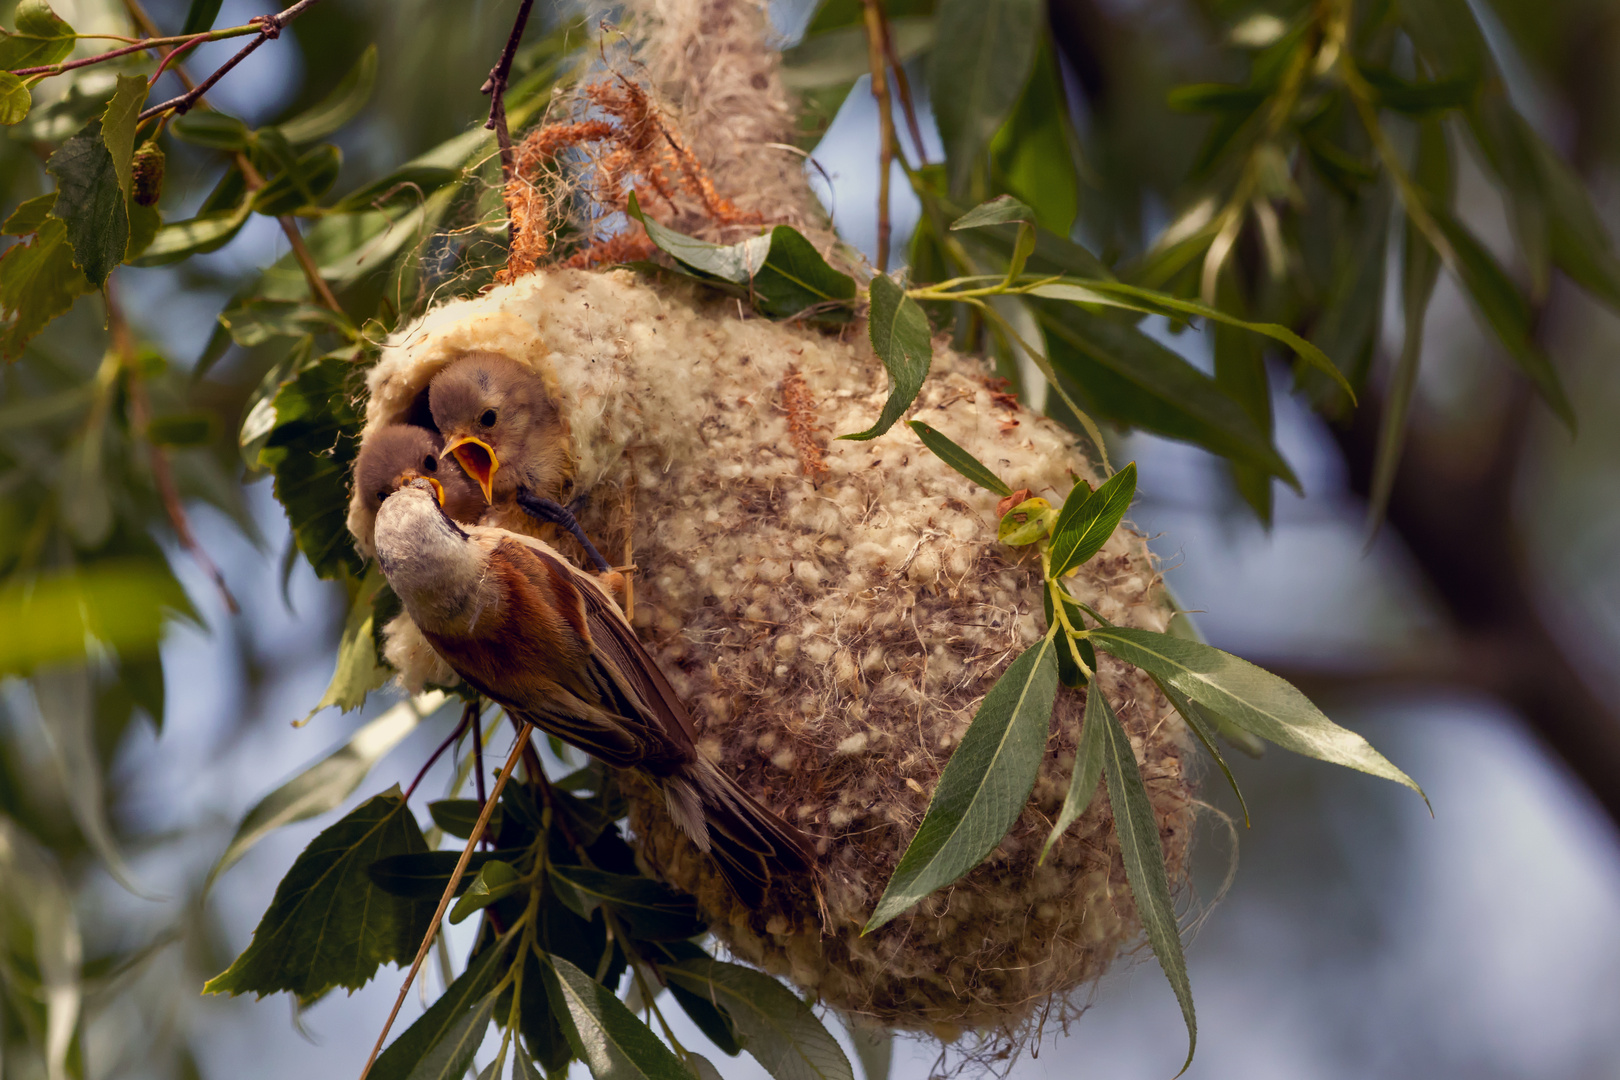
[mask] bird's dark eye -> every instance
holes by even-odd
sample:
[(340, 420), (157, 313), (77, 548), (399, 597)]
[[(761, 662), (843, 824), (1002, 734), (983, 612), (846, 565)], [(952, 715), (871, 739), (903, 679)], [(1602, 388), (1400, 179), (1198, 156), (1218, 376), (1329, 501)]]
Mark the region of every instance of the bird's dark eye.
[(423, 465), (424, 469), (429, 472), (436, 472), (437, 468), (437, 459), (431, 454), (424, 458)]
[(385, 501), (391, 492), (386, 489), (380, 489), (376, 492), (379, 503)]
[(480, 422), (485, 428), (493, 427), (497, 420), (497, 414), (495, 410), (489, 409), (484, 412), (480, 418)]

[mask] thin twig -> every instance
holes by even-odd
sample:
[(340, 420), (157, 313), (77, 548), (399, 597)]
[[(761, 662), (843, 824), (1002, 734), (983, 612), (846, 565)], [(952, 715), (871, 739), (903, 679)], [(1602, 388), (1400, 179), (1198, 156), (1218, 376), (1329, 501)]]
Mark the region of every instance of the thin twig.
[[(405, 791), (403, 798), (407, 802), (433, 764), (450, 748), (461, 735), (468, 725), (468, 711), (464, 710), (462, 717), (456, 726), (445, 740), (434, 750)], [(467, 708), (472, 708), (471, 702)]]
[(205, 41), (210, 40), (207, 34), (202, 34), (185, 41), (171, 49), (164, 55), (158, 66), (148, 80), (149, 88), (155, 84), (169, 66), (172, 61), (176, 61), (182, 53)]
[(168, 37), (151, 36), (127, 46), (91, 56), (53, 64), (13, 70), (11, 74), (21, 77), (36, 76), (51, 77), (69, 71), (152, 49), (179, 44), (189, 48), (193, 44), (205, 41), (226, 40), (261, 31), (261, 25), (256, 22), (240, 26), (194, 35), (180, 35)]
[(279, 36), (281, 30), (319, 0), (300, 0), (279, 13), (256, 17), (253, 21), (261, 27), (260, 34), (201, 82), (183, 94), (142, 111), (137, 119), (143, 121), (160, 114), (171, 111), (183, 115), (193, 107), (201, 96), (214, 86), (221, 78), (266, 42)]
[(150, 402), (136, 364), (133, 338), (126, 318), (116, 300), (110, 281), (106, 293), (108, 316), (115, 351), (127, 378), (131, 426), (147, 441), (149, 462), (154, 482), (180, 544), (213, 582), (231, 615), (239, 615), (242, 610), (227, 585), (224, 576), (193, 533), (164, 449), (152, 442), (146, 433), (151, 417)]
[(366, 1080), (382, 1050), (389, 1032), (427, 955), (440, 928), (445, 913), (474, 851), (486, 828), (493, 809), (529, 741), (532, 725), (525, 721), (520, 726), (518, 737), (507, 759), (490, 798), (485, 804), (442, 896), (429, 928), (397, 997), (388, 1018), (362, 1071), (359, 1080)]
[[(481, 703), (476, 706), (471, 703), (466, 711), (471, 720), (472, 736), (472, 750), (474, 761), (475, 790), (481, 811), (487, 800), (483, 758), (483, 739), (481, 725)], [(488, 842), (486, 846), (493, 848), (493, 842)]]
[[(516, 170), (516, 156), (509, 129), (504, 99), (515, 54), (524, 33), (533, 5), (533, 0), (522, 0), (507, 41), (498, 60), (480, 90), (491, 97), (490, 111), (485, 127), (495, 132), (502, 166), (503, 189), (513, 181)], [(511, 208), (508, 204), (508, 237), (509, 245), (515, 240), (517, 228)]]
[[(334, 293), (325, 281), (294, 220), (290, 215), (279, 215), (278, 221), (289, 242), (290, 248), (303, 273), (315, 298), (337, 314), (345, 314)], [(214, 77), (206, 84), (197, 84), (177, 60), (171, 68), (192, 99), (190, 107), (209, 107), (202, 94), (218, 79)], [(266, 183), (244, 152), (235, 153), (235, 163), (243, 175), (249, 195)], [(157, 27), (138, 0), (125, 0), (126, 10), (139, 29), (156, 39)], [(276, 17), (282, 27), (315, 0), (303, 0)], [(159, 72), (187, 47), (189, 39), (182, 37), (179, 44), (164, 57)], [(140, 115), (143, 121), (152, 110), (147, 110)]]
[(877, 102), (880, 124), (878, 219), (877, 230), (877, 269), (886, 273), (888, 263), (891, 231), (890, 210), (890, 176), (894, 154), (895, 134), (892, 106), (889, 94), (885, 57), (885, 24), (878, 0), (863, 0), (865, 24), (867, 34), (872, 93)]
[(872, 0), (877, 9), (883, 32), (882, 38), (884, 51), (888, 63), (894, 74), (896, 88), (911, 137), (914, 143), (919, 167), (927, 165), (928, 160), (921, 129), (914, 106), (909, 84), (909, 80), (895, 46), (891, 23), (881, 0)]

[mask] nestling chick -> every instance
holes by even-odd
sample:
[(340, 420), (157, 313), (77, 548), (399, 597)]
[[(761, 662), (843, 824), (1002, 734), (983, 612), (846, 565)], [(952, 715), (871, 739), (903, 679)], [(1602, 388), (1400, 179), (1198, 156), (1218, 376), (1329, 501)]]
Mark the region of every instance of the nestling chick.
[(471, 352), (449, 363), (433, 378), (429, 390), (429, 406), (434, 423), (446, 441), (442, 454), (453, 459), (478, 485), (490, 507), (483, 522), (534, 536), (539, 525), (559, 525), (574, 536), (598, 571), (610, 568), (585, 535), (570, 511), (555, 500), (563, 495), (571, 474), (566, 427), (541, 378), (531, 368), (496, 353)]
[(426, 478), (412, 480), (384, 502), (376, 517), (375, 546), (384, 574), (427, 641), (468, 684), (522, 719), (615, 767), (641, 769), (662, 788), (672, 818), (700, 849), (713, 855), (734, 892), (746, 903), (758, 903), (775, 870), (801, 875), (812, 867), (810, 843), (804, 834), (762, 806), (695, 749), (695, 730), (683, 705), (614, 602), (595, 581), (541, 541), (487, 526), (461, 527), (442, 511)]
[(447, 364), (431, 381), (428, 402), (433, 420), (445, 442), (443, 453), (453, 456), (480, 487), (490, 504), (511, 503), (521, 488), (548, 500), (562, 497), (570, 475), (567, 432), (557, 408), (537, 374), (517, 361), (494, 353), (471, 352)]
[(354, 465), (355, 484), (368, 509), (374, 514), (386, 498), (410, 480), (419, 477), (426, 479), (434, 486), (447, 513), (458, 521), (477, 522), (486, 509), (481, 493), (469, 478), (456, 466), (441, 464), (441, 440), (429, 429), (405, 424), (395, 424), (378, 430), (364, 442)]

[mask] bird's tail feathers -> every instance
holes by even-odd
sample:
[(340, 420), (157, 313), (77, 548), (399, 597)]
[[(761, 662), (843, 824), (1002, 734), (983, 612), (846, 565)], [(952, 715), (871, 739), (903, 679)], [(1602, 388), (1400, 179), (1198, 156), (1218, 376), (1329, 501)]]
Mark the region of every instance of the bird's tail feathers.
[(775, 871), (792, 875), (809, 873), (815, 863), (811, 843), (804, 833), (758, 802), (710, 761), (700, 757), (690, 768), (665, 780), (666, 799), (676, 824), (704, 851), (713, 856), (731, 888), (746, 904), (758, 904)]

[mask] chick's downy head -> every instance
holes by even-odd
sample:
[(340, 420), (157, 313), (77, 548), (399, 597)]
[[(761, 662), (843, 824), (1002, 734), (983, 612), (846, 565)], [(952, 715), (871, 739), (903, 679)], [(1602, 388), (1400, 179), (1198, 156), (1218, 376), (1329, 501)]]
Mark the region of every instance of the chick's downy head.
[(441, 463), (441, 440), (430, 430), (412, 425), (394, 424), (376, 431), (365, 441), (355, 462), (355, 484), (367, 508), (375, 514), (386, 498), (416, 478), (427, 480), (447, 514), (458, 521), (476, 522), (484, 507), (482, 496), (467, 476), (454, 466)]
[(523, 364), (493, 352), (470, 352), (449, 363), (431, 380), (428, 403), (434, 423), (444, 439), (443, 455), (454, 460), (476, 482), (488, 502), (499, 503), (510, 500), (520, 487), (544, 498), (556, 499), (564, 493), (571, 473), (566, 428), (540, 376)]

